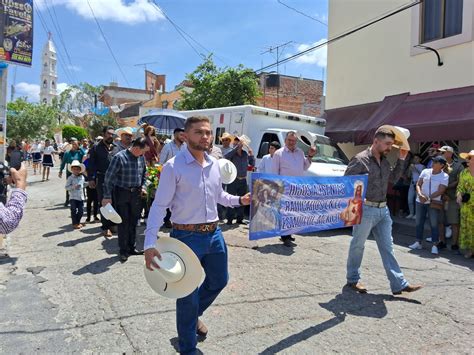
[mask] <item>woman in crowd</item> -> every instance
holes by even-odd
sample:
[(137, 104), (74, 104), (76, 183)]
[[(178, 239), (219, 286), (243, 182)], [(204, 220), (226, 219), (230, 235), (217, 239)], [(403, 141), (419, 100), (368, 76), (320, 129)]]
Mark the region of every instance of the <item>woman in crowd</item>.
[(457, 203), (461, 205), (460, 218), (460, 248), (466, 251), (464, 255), (467, 258), (472, 258), (474, 251), (474, 196), (473, 198), (474, 190), (474, 150), (472, 150), (468, 153), (461, 153), (460, 157), (466, 160), (468, 167), (461, 172), (457, 189)]
[(42, 181), (44, 181), (49, 180), (50, 170), (54, 165), (54, 154), (58, 154), (57, 153), (54, 148), (50, 143), (50, 139), (46, 139), (44, 148), (42, 149), (43, 159), (42, 163), (43, 167)]
[(410, 181), (410, 185), (408, 193), (408, 197), (409, 215), (405, 218), (412, 219), (416, 218), (415, 206), (416, 192), (416, 184), (418, 180), (421, 173), (425, 167), (421, 162), (421, 156), (418, 154), (414, 154), (410, 165), (409, 166), (409, 174), (411, 177)]
[(416, 186), (417, 195), (416, 204), (416, 242), (409, 246), (410, 249), (422, 249), (422, 244), (424, 228), (427, 212), (429, 216), (431, 231), (431, 236), (433, 245), (431, 250), (432, 254), (438, 254), (438, 249), (437, 245), (439, 236), (438, 225), (440, 210), (444, 208), (441, 198), (445, 192), (448, 185), (449, 175), (443, 170), (447, 168), (447, 162), (445, 158), (441, 156), (433, 157), (432, 169), (424, 169), (421, 173)]
[(143, 127), (144, 131), (144, 135), (149, 149), (145, 154), (145, 159), (148, 166), (153, 165), (159, 162), (159, 157), (161, 149), (160, 143), (156, 136), (155, 128), (151, 125), (145, 124)]

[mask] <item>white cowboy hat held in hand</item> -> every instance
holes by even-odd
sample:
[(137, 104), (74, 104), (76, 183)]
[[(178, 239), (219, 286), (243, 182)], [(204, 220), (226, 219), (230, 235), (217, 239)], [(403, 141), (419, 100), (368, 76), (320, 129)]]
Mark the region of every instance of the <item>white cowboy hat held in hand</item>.
[(118, 213), (115, 210), (109, 202), (106, 206), (101, 207), (100, 210), (100, 211), (104, 218), (111, 221), (116, 224), (120, 224), (122, 223), (122, 219)]
[(152, 289), (159, 294), (165, 297), (174, 299), (186, 297), (199, 287), (205, 279), (205, 273), (198, 258), (192, 250), (185, 244), (175, 238), (165, 237), (161, 237), (157, 240), (156, 249), (160, 252), (161, 260), (155, 257), (154, 262), (161, 268), (150, 271), (144, 264), (144, 272), (146, 280)]
[(392, 132), (395, 136), (395, 141), (393, 145), (392, 146), (396, 148), (410, 151), (410, 146), (408, 142), (408, 138), (410, 137), (410, 131), (407, 129), (402, 127), (389, 125), (383, 125), (376, 130), (387, 130), (392, 131)]
[(229, 184), (233, 182), (236, 179), (237, 175), (237, 169), (234, 164), (230, 161), (226, 159), (219, 159), (218, 162), (221, 176), (221, 180), (223, 184)]
[(81, 174), (85, 172), (85, 165), (81, 163), (77, 160), (75, 160), (70, 164), (68, 166), (68, 171), (72, 173), (72, 168), (75, 167), (80, 167), (81, 169)]

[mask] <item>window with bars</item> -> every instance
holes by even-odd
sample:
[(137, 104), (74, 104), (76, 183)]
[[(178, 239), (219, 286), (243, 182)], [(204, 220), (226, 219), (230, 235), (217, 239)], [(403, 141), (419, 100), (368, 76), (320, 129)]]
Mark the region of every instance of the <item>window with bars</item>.
[(422, 4), (422, 30), (421, 28), (422, 43), (428, 42), (457, 35), (462, 33), (463, 0), (424, 0)]

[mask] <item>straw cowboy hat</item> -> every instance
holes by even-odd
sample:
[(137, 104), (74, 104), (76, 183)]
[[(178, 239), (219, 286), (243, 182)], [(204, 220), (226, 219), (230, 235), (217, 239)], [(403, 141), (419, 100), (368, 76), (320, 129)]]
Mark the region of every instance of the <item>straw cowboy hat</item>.
[(185, 244), (177, 239), (168, 237), (161, 237), (157, 240), (156, 249), (161, 253), (162, 261), (155, 257), (154, 260), (161, 268), (151, 271), (144, 266), (144, 272), (146, 280), (152, 289), (159, 294), (165, 297), (174, 299), (186, 297), (199, 287), (205, 279), (205, 273), (198, 258), (192, 250)]
[(117, 129), (115, 132), (116, 135), (120, 137), (123, 135), (121, 134), (128, 134), (133, 136), (133, 131), (131, 127), (124, 127)]
[(377, 132), (381, 130), (386, 131), (391, 131), (395, 136), (395, 141), (393, 145), (392, 144), (393, 147), (405, 150), (410, 150), (410, 146), (408, 142), (408, 139), (410, 135), (410, 131), (407, 129), (402, 127), (389, 125), (383, 125), (377, 129)]
[(219, 136), (219, 140), (222, 142), (223, 139), (231, 139), (229, 140), (233, 141), (235, 137), (229, 133), (228, 132), (224, 132), (220, 138)]
[(75, 160), (70, 164), (68, 166), (68, 171), (72, 173), (72, 168), (75, 167), (80, 167), (81, 169), (81, 174), (85, 172), (85, 165), (81, 163), (77, 160)]
[(237, 169), (235, 165), (230, 161), (226, 159), (219, 159), (218, 162), (221, 176), (221, 180), (223, 184), (229, 184), (233, 182), (236, 179), (237, 175)]
[(100, 212), (104, 218), (111, 221), (116, 224), (121, 224), (122, 220), (121, 216), (117, 213), (110, 203), (109, 203), (104, 206), (100, 208)]
[(459, 154), (460, 158), (465, 159), (463, 160), (467, 160), (469, 157), (473, 157), (474, 155), (474, 150), (469, 151), (471, 152), (465, 153), (464, 152)]
[(249, 137), (245, 135), (240, 135), (242, 136), (236, 136), (235, 138), (239, 140), (244, 146), (250, 147), (250, 145), (251, 141)]

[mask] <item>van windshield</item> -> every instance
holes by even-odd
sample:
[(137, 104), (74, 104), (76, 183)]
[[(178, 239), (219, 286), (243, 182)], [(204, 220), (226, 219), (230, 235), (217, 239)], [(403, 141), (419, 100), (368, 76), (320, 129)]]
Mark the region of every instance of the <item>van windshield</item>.
[[(349, 161), (341, 149), (336, 145), (332, 143), (328, 137), (317, 136), (315, 143), (316, 149), (317, 147), (317, 152), (311, 161), (317, 162), (333, 164), (342, 165), (348, 165)], [(298, 141), (297, 146), (304, 151), (305, 155), (308, 153), (309, 147), (299, 140)]]

